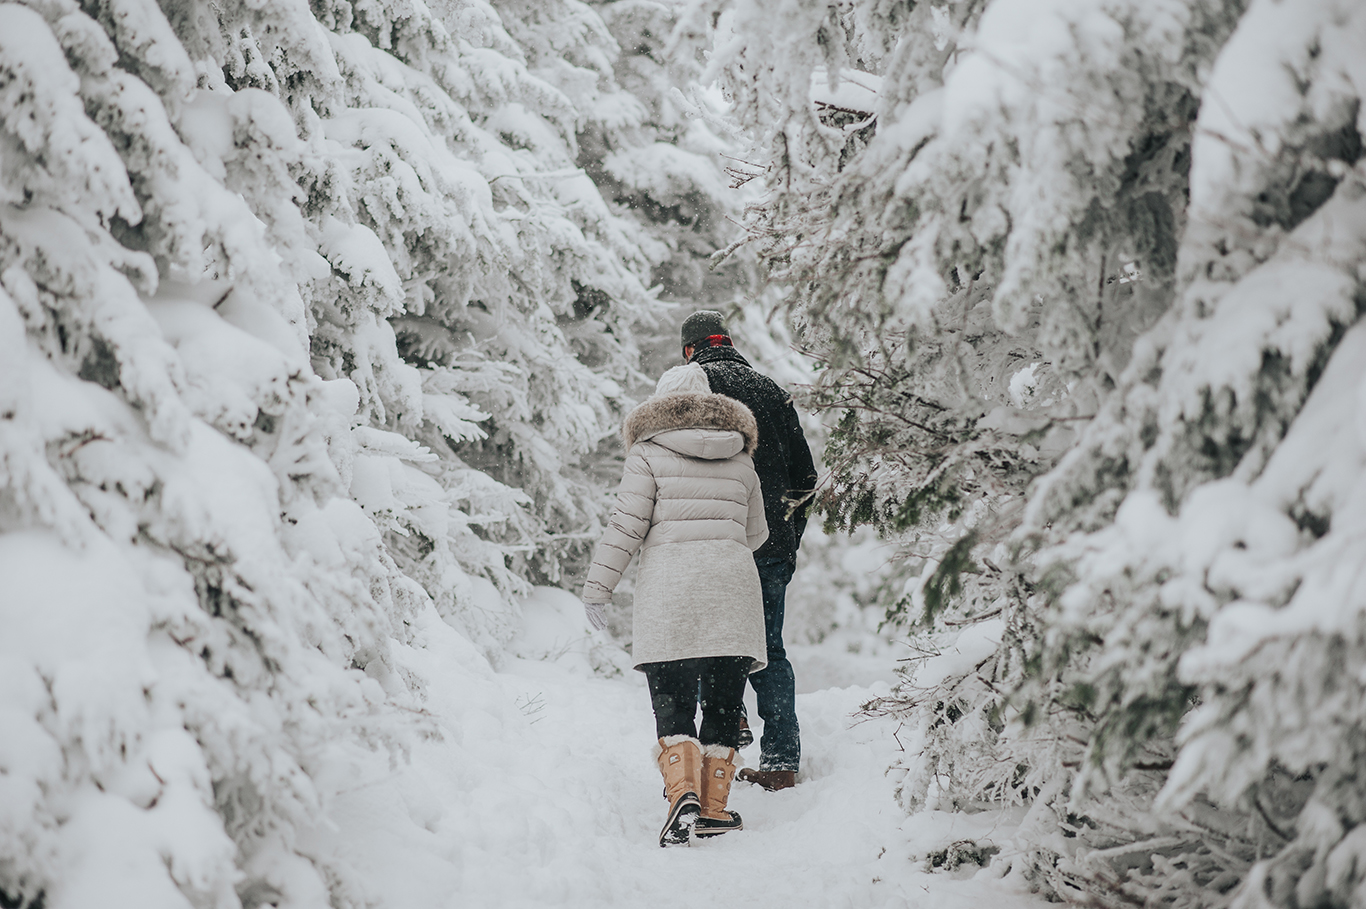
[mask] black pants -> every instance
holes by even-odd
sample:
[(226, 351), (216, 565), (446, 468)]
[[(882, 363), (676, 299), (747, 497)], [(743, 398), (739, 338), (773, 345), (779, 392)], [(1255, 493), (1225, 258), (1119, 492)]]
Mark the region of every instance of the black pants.
[[(644, 664), (640, 667), (646, 675), (656, 719), (657, 737), (686, 735), (698, 738), (703, 745), (716, 744), (738, 749), (739, 727), (744, 689), (752, 660), (748, 657), (725, 656), (696, 658)], [(702, 722), (700, 730), (694, 725), (699, 694), (702, 708)]]

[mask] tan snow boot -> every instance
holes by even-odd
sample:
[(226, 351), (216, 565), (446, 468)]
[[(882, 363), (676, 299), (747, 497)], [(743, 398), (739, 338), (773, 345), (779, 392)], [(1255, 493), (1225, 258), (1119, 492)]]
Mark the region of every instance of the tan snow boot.
[(665, 796), (671, 807), (659, 838), (660, 846), (689, 844), (700, 810), (699, 793), (702, 789), (702, 753), (700, 743), (690, 736), (669, 736), (659, 740), (658, 764), (664, 780)]
[(726, 809), (730, 789), (736, 771), (735, 762), (735, 749), (720, 745), (707, 745), (702, 748), (703, 759), (702, 770), (701, 814), (694, 829), (694, 836), (700, 838), (715, 836), (742, 828), (742, 820), (738, 813)]

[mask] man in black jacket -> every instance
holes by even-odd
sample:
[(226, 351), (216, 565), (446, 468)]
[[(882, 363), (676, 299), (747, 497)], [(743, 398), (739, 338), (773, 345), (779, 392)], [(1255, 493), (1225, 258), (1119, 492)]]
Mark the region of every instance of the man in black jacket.
[(751, 408), (759, 427), (759, 443), (753, 459), (762, 490), (770, 538), (754, 555), (761, 583), (766, 628), (767, 668), (749, 677), (756, 694), (759, 714), (764, 721), (759, 771), (741, 770), (740, 778), (773, 790), (792, 787), (800, 760), (800, 739), (795, 707), (794, 671), (786, 656), (782, 635), (786, 587), (792, 576), (800, 540), (806, 524), (806, 496), (815, 488), (817, 472), (790, 396), (772, 380), (753, 369), (733, 345), (723, 317), (719, 312), (704, 310), (691, 314), (681, 327), (684, 360), (702, 365), (713, 392), (731, 397)]

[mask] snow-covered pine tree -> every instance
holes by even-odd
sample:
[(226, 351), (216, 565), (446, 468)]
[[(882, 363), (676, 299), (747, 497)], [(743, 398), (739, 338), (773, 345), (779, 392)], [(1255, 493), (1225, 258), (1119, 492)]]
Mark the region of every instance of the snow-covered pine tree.
[(501, 2), (497, 4), (514, 35), (527, 52), (531, 71), (562, 90), (580, 114), (577, 123), (578, 163), (598, 187), (615, 215), (635, 228), (631, 233), (649, 264), (651, 282), (663, 303), (681, 304), (677, 309), (666, 307), (658, 325), (637, 329), (648, 374), (653, 375), (677, 361), (677, 324), (689, 308), (710, 306), (735, 312), (761, 295), (753, 256), (737, 256), (718, 266), (710, 261), (714, 252), (731, 242), (745, 196), (728, 185), (725, 156), (735, 151), (733, 129), (718, 117), (714, 102), (698, 91), (699, 64), (685, 54), (673, 54), (669, 42), (685, 0), (611, 0), (607, 2)]
[[(520, 46), (488, 3), (271, 3), (38, 0), (0, 5), (0, 576), (0, 903), (76, 907), (135, 897), (146, 906), (294, 904), (372, 905), (378, 897), (320, 831), (327, 802), (356, 752), (375, 745), (400, 755), (422, 728), (423, 675), (408, 656), (434, 609), (490, 654), (515, 626), (515, 593), (531, 580), (555, 577), (590, 543), (607, 496), (592, 464), (638, 382), (636, 333), (651, 326), (657, 306), (645, 284), (654, 260), (577, 164), (576, 131), (583, 114), (562, 88), (531, 72), (544, 51)], [(589, 10), (588, 31), (606, 34)]]
[[(1209, 902), (1231, 897), (1234, 905), (1350, 905), (1366, 883), (1360, 843), (1362, 791), (1359, 787), (1363, 597), (1357, 577), (1366, 560), (1353, 542), (1353, 501), (1363, 482), (1360, 324), (1366, 233), (1361, 110), (1366, 78), (1357, 61), (1366, 43), (1366, 18), (1353, 4), (1252, 4), (1215, 60), (1206, 85), (1192, 153), (1189, 225), (1182, 240), (1174, 309), (1137, 349), (1125, 382), (1066, 461), (1040, 485), (1031, 503), (1030, 528), (1059, 543), (1039, 558), (1068, 581), (1048, 607), (1051, 629), (1042, 676), (1078, 692), (1095, 724), (1077, 791), (1115, 781), (1145, 753), (1176, 753), (1156, 803), (1191, 857), (1173, 884), (1203, 886)], [(1173, 887), (1170, 870), (1155, 862), (1146, 888)], [(1127, 470), (1105, 476), (1096, 466), (1118, 458)]]
[[(747, 225), (775, 276), (785, 281), (803, 341), (826, 362), (813, 396), (837, 417), (825, 511), (836, 523), (872, 522), (913, 542), (926, 567), (893, 610), (924, 627), (922, 647), (950, 644), (891, 705), (916, 717), (924, 744), (906, 776), (908, 803), (961, 804), (988, 797), (1033, 804), (1018, 847), (1038, 881), (1063, 898), (1172, 905), (1351, 905), (1361, 892), (1359, 755), (1363, 601), (1352, 514), (1363, 476), (1358, 322), (1362, 307), (1362, 100), (1366, 20), (1347, 2), (953, 2), (942, 4), (712, 2), (699, 4), (689, 36), (712, 41), (713, 64), (763, 165), (768, 196)], [(842, 74), (879, 90), (871, 117), (834, 116), (824, 98), (840, 91)]]

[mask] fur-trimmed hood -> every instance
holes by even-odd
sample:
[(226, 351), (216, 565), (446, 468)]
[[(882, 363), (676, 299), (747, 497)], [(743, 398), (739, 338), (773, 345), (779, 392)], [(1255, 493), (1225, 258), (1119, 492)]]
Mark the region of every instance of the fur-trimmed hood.
[(758, 429), (756, 420), (748, 407), (732, 398), (720, 394), (675, 393), (654, 396), (635, 408), (628, 416), (622, 429), (627, 448), (667, 431), (687, 429), (731, 431), (740, 433), (744, 441), (743, 450), (752, 456), (758, 444)]

